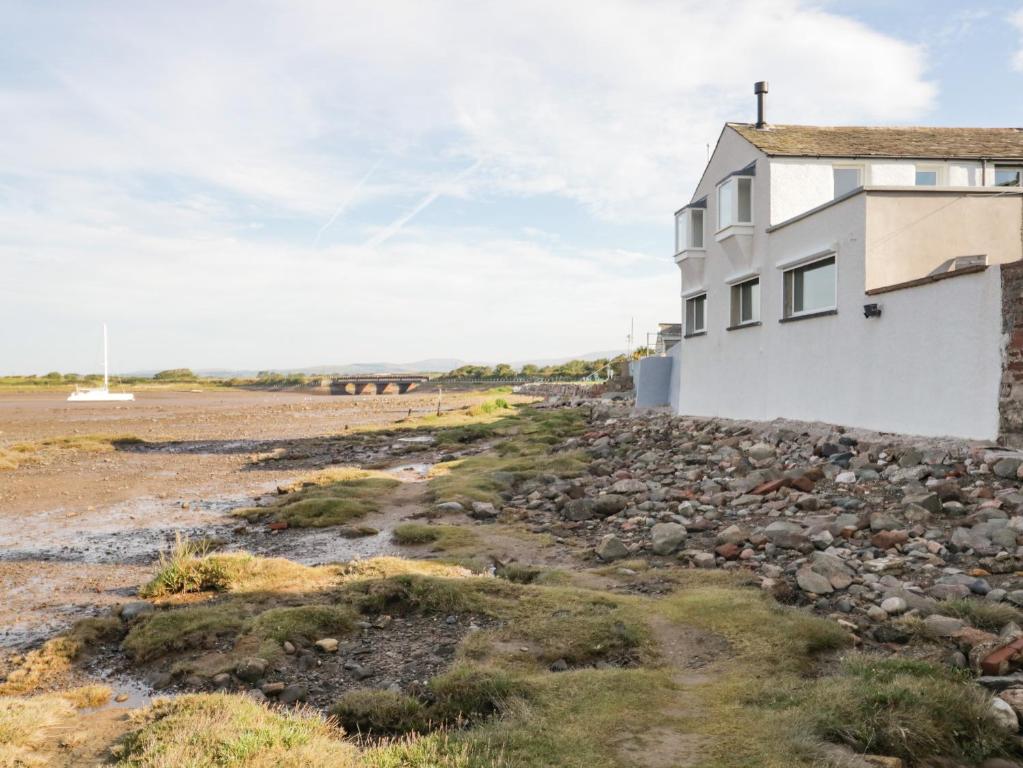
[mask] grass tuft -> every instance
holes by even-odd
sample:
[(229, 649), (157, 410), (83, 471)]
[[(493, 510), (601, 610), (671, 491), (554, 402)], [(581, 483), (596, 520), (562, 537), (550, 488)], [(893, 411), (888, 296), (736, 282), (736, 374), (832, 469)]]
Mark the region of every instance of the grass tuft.
[(409, 546), (433, 544), (432, 549), (436, 551), (445, 551), (469, 547), (475, 543), (478, 537), (471, 529), (450, 525), (431, 525), (415, 523), (406, 523), (398, 526), (393, 530), (392, 537), (396, 544)]
[(180, 766), (211, 768), (354, 768), (358, 765), (357, 748), (340, 740), (341, 733), (332, 722), (310, 712), (298, 710), (271, 710), (247, 697), (224, 694), (198, 694), (157, 701), (141, 718), (137, 729), (123, 740), (118, 765), (127, 768), (173, 768)]
[(914, 660), (883, 660), (855, 657), (843, 663), (842, 675), (822, 680), (805, 706), (816, 732), (824, 738), (846, 744), (857, 750), (894, 756), (907, 760), (919, 761), (932, 757), (952, 757), (973, 762), (1011, 752), (1014, 737), (995, 721), (991, 713), (990, 696), (957, 671)]
[(293, 527), (326, 527), (346, 524), (379, 510), (383, 499), (398, 485), (399, 481), (382, 473), (346, 467), (326, 470), (301, 481), (270, 506), (235, 510), (234, 514), (253, 521), (268, 517)]
[(175, 543), (169, 552), (160, 554), (158, 571), (155, 577), (138, 591), (143, 598), (153, 598), (174, 594), (191, 593), (209, 591), (221, 591), (227, 588), (231, 581), (230, 560), (208, 556), (210, 546), (207, 541), (194, 542), (177, 532)]
[(998, 631), (1009, 622), (1023, 623), (1023, 613), (1010, 605), (982, 600), (977, 600), (964, 598), (945, 601), (940, 603), (937, 610), (940, 614), (958, 618), (977, 628), (990, 631)]
[(395, 691), (371, 689), (357, 689), (345, 693), (331, 709), (331, 713), (348, 733), (380, 735), (394, 735), (426, 731), (429, 726), (428, 714), (423, 704), (416, 698)]

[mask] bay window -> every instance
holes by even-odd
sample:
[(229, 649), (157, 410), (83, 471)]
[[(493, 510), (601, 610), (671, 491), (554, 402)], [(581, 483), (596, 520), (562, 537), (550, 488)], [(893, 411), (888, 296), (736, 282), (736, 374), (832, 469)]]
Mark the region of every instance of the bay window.
[(677, 254), (693, 249), (702, 250), (704, 246), (704, 208), (684, 208), (676, 214), (676, 250)]
[(737, 224), (753, 224), (752, 176), (733, 176), (719, 186), (717, 192), (718, 222), (718, 231)]

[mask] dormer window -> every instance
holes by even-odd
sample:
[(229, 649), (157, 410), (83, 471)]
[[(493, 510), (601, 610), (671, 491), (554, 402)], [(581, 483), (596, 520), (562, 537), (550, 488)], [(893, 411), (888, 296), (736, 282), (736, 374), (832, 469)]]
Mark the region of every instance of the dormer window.
[(862, 166), (856, 165), (835, 165), (833, 168), (833, 197), (838, 198), (851, 192), (863, 185), (863, 170)]
[(679, 211), (676, 215), (676, 253), (682, 253), (689, 250), (704, 250), (704, 209), (697, 207), (688, 207)]
[(721, 230), (737, 224), (752, 224), (752, 177), (746, 176), (732, 176), (718, 187), (717, 193), (718, 211), (718, 229)]

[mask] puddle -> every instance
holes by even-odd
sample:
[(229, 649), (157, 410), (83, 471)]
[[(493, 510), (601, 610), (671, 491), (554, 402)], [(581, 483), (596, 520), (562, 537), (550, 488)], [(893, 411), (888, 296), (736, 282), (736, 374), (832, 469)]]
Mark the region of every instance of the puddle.
[(421, 436), (411, 436), (398, 438), (396, 442), (408, 444), (431, 444), (435, 442), (434, 436), (430, 435), (423, 435)]
[(427, 477), (434, 464), (432, 463), (412, 463), (384, 469), (384, 472), (391, 474), (402, 480), (409, 481), (423, 480)]

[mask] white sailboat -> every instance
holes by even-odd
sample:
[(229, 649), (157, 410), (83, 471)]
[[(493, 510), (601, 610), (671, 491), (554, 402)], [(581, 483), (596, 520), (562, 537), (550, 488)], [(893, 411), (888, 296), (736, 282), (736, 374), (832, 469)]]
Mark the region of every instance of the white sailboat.
[(104, 378), (102, 388), (81, 389), (76, 385), (75, 391), (71, 393), (67, 399), (70, 402), (124, 401), (134, 401), (134, 393), (110, 393), (109, 388), (108, 357), (108, 350), (107, 327), (104, 322), (103, 329), (104, 355)]

